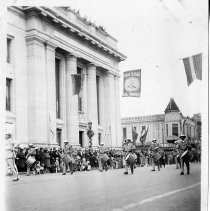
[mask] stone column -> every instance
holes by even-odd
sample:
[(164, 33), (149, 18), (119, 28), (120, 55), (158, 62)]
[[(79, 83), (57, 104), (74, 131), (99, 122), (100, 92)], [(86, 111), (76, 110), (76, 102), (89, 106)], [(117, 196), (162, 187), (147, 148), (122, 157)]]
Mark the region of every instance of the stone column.
[(96, 66), (92, 63), (90, 63), (87, 67), (87, 92), (88, 90), (87, 97), (87, 112), (88, 116), (87, 120), (92, 122), (92, 130), (93, 130), (95, 134), (92, 139), (92, 142), (93, 146), (97, 146), (98, 144), (98, 128), (97, 109), (97, 101), (96, 82)]
[(29, 143), (40, 143), (44, 145), (47, 144), (48, 137), (47, 116), (48, 118), (47, 103), (47, 88), (46, 84), (47, 78), (46, 74), (45, 53), (45, 48), (43, 42), (36, 39), (28, 39), (26, 44), (27, 50), (27, 59), (28, 81), (28, 127)]
[(117, 147), (121, 147), (122, 145), (122, 132), (121, 125), (120, 108), (120, 89), (119, 91), (120, 87), (120, 78), (119, 76), (115, 76), (115, 105), (115, 116), (116, 120), (115, 118), (116, 124), (116, 145)]
[(104, 113), (106, 114), (104, 117), (105, 122), (104, 126), (105, 130), (110, 126), (111, 126), (111, 136), (109, 139), (109, 144), (114, 147), (116, 147), (116, 117), (115, 94), (115, 88), (114, 79), (114, 75), (108, 72), (104, 79), (104, 87), (105, 91), (104, 96)]
[(99, 99), (100, 97), (99, 102), (100, 118), (100, 126), (103, 126), (104, 124), (104, 117), (106, 114), (104, 112), (104, 87), (103, 76), (100, 76), (99, 79)]
[(51, 145), (55, 145), (57, 144), (56, 137), (56, 100), (55, 73), (55, 48), (57, 47), (47, 42), (43, 45), (45, 45), (45, 56), (46, 74), (47, 78), (46, 76), (47, 100), (47, 108), (46, 108), (48, 112), (47, 122), (48, 132), (48, 144)]
[(79, 143), (79, 130), (78, 111), (78, 97), (77, 95), (73, 95), (73, 74), (75, 74), (77, 69), (77, 61), (76, 57), (70, 54), (69, 53), (66, 57), (66, 138), (69, 142), (71, 144), (75, 146), (77, 146)]

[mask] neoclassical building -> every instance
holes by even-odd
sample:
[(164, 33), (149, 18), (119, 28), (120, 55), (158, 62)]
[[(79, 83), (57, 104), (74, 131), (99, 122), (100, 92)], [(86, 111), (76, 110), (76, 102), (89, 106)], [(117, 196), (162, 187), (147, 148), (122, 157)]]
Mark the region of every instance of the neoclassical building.
[(34, 6), (32, 7), (8, 7), (7, 20), (7, 50), (6, 91), (6, 128), (12, 128), (13, 137), (20, 143), (32, 143), (36, 145), (44, 145), (53, 146), (62, 145), (64, 140), (68, 140), (72, 145), (76, 146), (80, 145), (84, 147), (88, 145), (88, 138), (86, 134), (88, 120), (92, 122), (92, 128), (94, 132), (93, 141), (93, 147), (98, 146), (108, 128), (111, 128), (111, 133), (105, 143), (114, 147), (121, 147), (121, 130), (119, 80), (120, 76), (119, 67), (119, 63), (127, 58), (117, 50), (117, 40), (107, 33), (102, 26), (97, 26), (86, 19), (81, 17), (76, 11), (66, 7), (42, 7)]
[(179, 139), (180, 134), (182, 133), (186, 135), (186, 137), (195, 140), (199, 140), (201, 136), (201, 118), (200, 114), (196, 114), (191, 118), (183, 116), (175, 102), (173, 98), (171, 98), (169, 103), (166, 108), (164, 114), (150, 115), (145, 116), (127, 117), (121, 119), (122, 131), (122, 140), (128, 138), (132, 140), (133, 136), (133, 131), (137, 131), (135, 132), (138, 133), (138, 137), (136, 143), (141, 145), (140, 138), (145, 132), (148, 128), (148, 131), (144, 145), (149, 145), (154, 138), (163, 146), (169, 146), (169, 144), (175, 140)]

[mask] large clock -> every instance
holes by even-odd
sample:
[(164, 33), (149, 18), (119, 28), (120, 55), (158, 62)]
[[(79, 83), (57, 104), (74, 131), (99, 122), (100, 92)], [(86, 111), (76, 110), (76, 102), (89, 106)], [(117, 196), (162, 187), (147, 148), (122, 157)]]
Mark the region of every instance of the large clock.
[(139, 78), (135, 77), (128, 77), (130, 78), (125, 78), (125, 84), (124, 88), (125, 86), (125, 91), (129, 92), (133, 92), (138, 91), (140, 87)]

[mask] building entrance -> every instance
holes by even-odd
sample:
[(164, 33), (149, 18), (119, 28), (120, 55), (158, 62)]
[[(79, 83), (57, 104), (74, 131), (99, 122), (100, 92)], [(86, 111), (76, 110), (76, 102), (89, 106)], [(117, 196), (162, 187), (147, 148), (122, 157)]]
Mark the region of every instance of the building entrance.
[(81, 147), (84, 147), (84, 143), (83, 136), (84, 132), (83, 131), (79, 131), (79, 143)]

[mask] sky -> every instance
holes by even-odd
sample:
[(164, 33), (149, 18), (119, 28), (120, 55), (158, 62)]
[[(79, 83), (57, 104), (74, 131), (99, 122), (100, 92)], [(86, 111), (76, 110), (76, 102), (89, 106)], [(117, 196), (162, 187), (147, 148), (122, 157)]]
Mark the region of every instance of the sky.
[[(107, 32), (118, 40), (118, 50), (122, 53), (127, 56), (126, 60), (120, 63), (119, 67), (121, 75), (120, 91), (121, 97), (121, 117), (148, 115), (159, 114), (163, 114), (171, 98), (173, 98), (184, 116), (189, 116), (202, 111), (202, 106), (205, 101), (206, 96), (204, 90), (207, 86), (207, 58), (208, 16), (208, 4), (206, 0), (113, 0), (60, 0), (59, 5), (67, 6), (80, 11), (81, 16), (86, 16), (97, 25), (101, 25), (105, 28)], [(204, 80), (200, 81), (196, 80), (188, 87), (187, 80), (183, 63), (181, 59), (198, 53), (202, 53), (203, 57), (203, 76)], [(123, 93), (123, 71), (141, 69), (141, 98), (122, 97)], [(46, 5), (46, 1), (40, 0), (33, 1), (29, 0), (16, 0), (15, 4), (20, 5), (29, 4)], [(51, 2), (51, 6), (59, 6), (57, 1), (47, 1)]]

